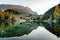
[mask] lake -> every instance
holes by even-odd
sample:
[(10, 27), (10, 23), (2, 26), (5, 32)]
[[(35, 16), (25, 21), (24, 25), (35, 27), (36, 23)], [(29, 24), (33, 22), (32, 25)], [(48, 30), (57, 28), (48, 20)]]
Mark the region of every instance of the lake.
[(14, 22), (16, 23), (0, 23), (0, 40), (60, 40), (60, 27), (59, 23), (48, 23), (34, 22), (26, 22), (20, 23)]

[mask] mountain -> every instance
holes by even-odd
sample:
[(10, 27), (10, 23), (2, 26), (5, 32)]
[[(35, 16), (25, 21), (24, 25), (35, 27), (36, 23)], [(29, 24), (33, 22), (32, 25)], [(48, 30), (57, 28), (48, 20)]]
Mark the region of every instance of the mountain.
[(44, 18), (42, 19), (49, 19), (51, 15), (55, 14), (54, 13), (55, 7), (54, 7), (50, 9), (44, 14)]
[(44, 15), (43, 19), (47, 20), (48, 19), (49, 19), (51, 15), (52, 17), (51, 18), (52, 20), (56, 19), (60, 16), (59, 12), (60, 14), (60, 4), (57, 5), (47, 11)]
[[(35, 15), (35, 11), (34, 13), (30, 8), (19, 5), (12, 5), (4, 4), (0, 4), (0, 11), (3, 10), (11, 9), (19, 12), (23, 14), (34, 15)], [(36, 15), (38, 15), (37, 13)]]

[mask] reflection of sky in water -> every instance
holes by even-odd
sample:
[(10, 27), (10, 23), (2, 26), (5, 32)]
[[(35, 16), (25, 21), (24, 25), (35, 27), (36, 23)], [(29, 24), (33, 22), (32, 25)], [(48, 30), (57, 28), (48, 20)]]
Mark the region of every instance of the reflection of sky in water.
[(60, 39), (55, 36), (57, 35), (54, 35), (47, 30), (43, 27), (40, 27), (40, 25), (37, 29), (33, 30), (30, 34), (21, 36), (22, 37), (16, 37), (4, 38), (0, 38), (0, 40), (58, 40)]
[[(10, 24), (10, 25), (7, 25), (7, 27), (9, 27), (10, 28), (10, 26), (20, 26), (20, 29), (22, 29), (22, 30), (20, 30), (21, 32), (20, 33), (22, 32), (22, 30), (26, 30), (25, 32), (23, 31), (24, 32), (24, 35), (18, 37), (8, 37), (9, 38), (5, 37), (5, 38), (0, 38), (0, 40), (58, 40), (59, 38), (57, 38), (58, 37), (50, 32), (44, 28), (44, 24), (41, 23), (32, 22), (30, 23), (30, 22), (25, 22), (26, 23), (20, 24), (20, 23), (14, 23), (14, 25), (11, 25), (11, 23), (7, 23)], [(45, 25), (48, 25), (45, 23)], [(27, 24), (29, 24), (28, 26)], [(48, 28), (50, 28), (50, 26)], [(29, 32), (28, 30), (30, 30)], [(17, 30), (19, 30), (17, 29)], [(4, 23), (3, 24), (4, 24)], [(51, 23), (52, 24), (52, 23)], [(6, 25), (5, 26), (6, 26)], [(1, 27), (1, 26), (0, 26)], [(36, 27), (35, 26), (36, 26)], [(28, 29), (28, 30), (27, 30)], [(53, 30), (52, 31), (53, 31)], [(30, 31), (31, 31), (31, 32)], [(27, 33), (26, 32), (27, 32)], [(25, 33), (26, 33), (26, 34)]]

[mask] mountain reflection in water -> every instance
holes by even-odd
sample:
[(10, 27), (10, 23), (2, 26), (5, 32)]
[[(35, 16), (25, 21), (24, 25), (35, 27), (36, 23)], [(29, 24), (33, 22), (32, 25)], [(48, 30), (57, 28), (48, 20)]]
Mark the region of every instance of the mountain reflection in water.
[(43, 25), (47, 30), (56, 35), (59, 37), (60, 37), (60, 23), (49, 23), (51, 24), (47, 23), (43, 23)]
[(19, 36), (23, 36), (24, 34), (28, 34), (27, 35), (33, 30), (37, 28), (38, 24), (37, 23), (29, 22), (19, 23), (15, 22), (13, 23), (0, 23), (0, 37), (8, 37)]
[(21, 23), (15, 22), (11, 23), (7, 22), (8, 23), (0, 23), (0, 37), (11, 37), (20, 36), (18, 37), (25, 35), (26, 34), (27, 35), (31, 33), (32, 30), (33, 32), (33, 30), (38, 28), (38, 26), (43, 26), (44, 27), (49, 31), (59, 37), (60, 37), (60, 24), (59, 26), (60, 23), (50, 23), (44, 22), (46, 23), (36, 22), (25, 22)]

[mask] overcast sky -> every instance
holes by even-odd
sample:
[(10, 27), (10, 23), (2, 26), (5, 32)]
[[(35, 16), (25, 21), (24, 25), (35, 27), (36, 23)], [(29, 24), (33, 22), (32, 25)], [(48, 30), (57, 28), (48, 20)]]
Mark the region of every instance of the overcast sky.
[(0, 0), (0, 4), (8, 4), (21, 5), (26, 6), (30, 8), (34, 11), (35, 11), (39, 14), (43, 14), (51, 8), (56, 5), (60, 3), (60, 0)]

